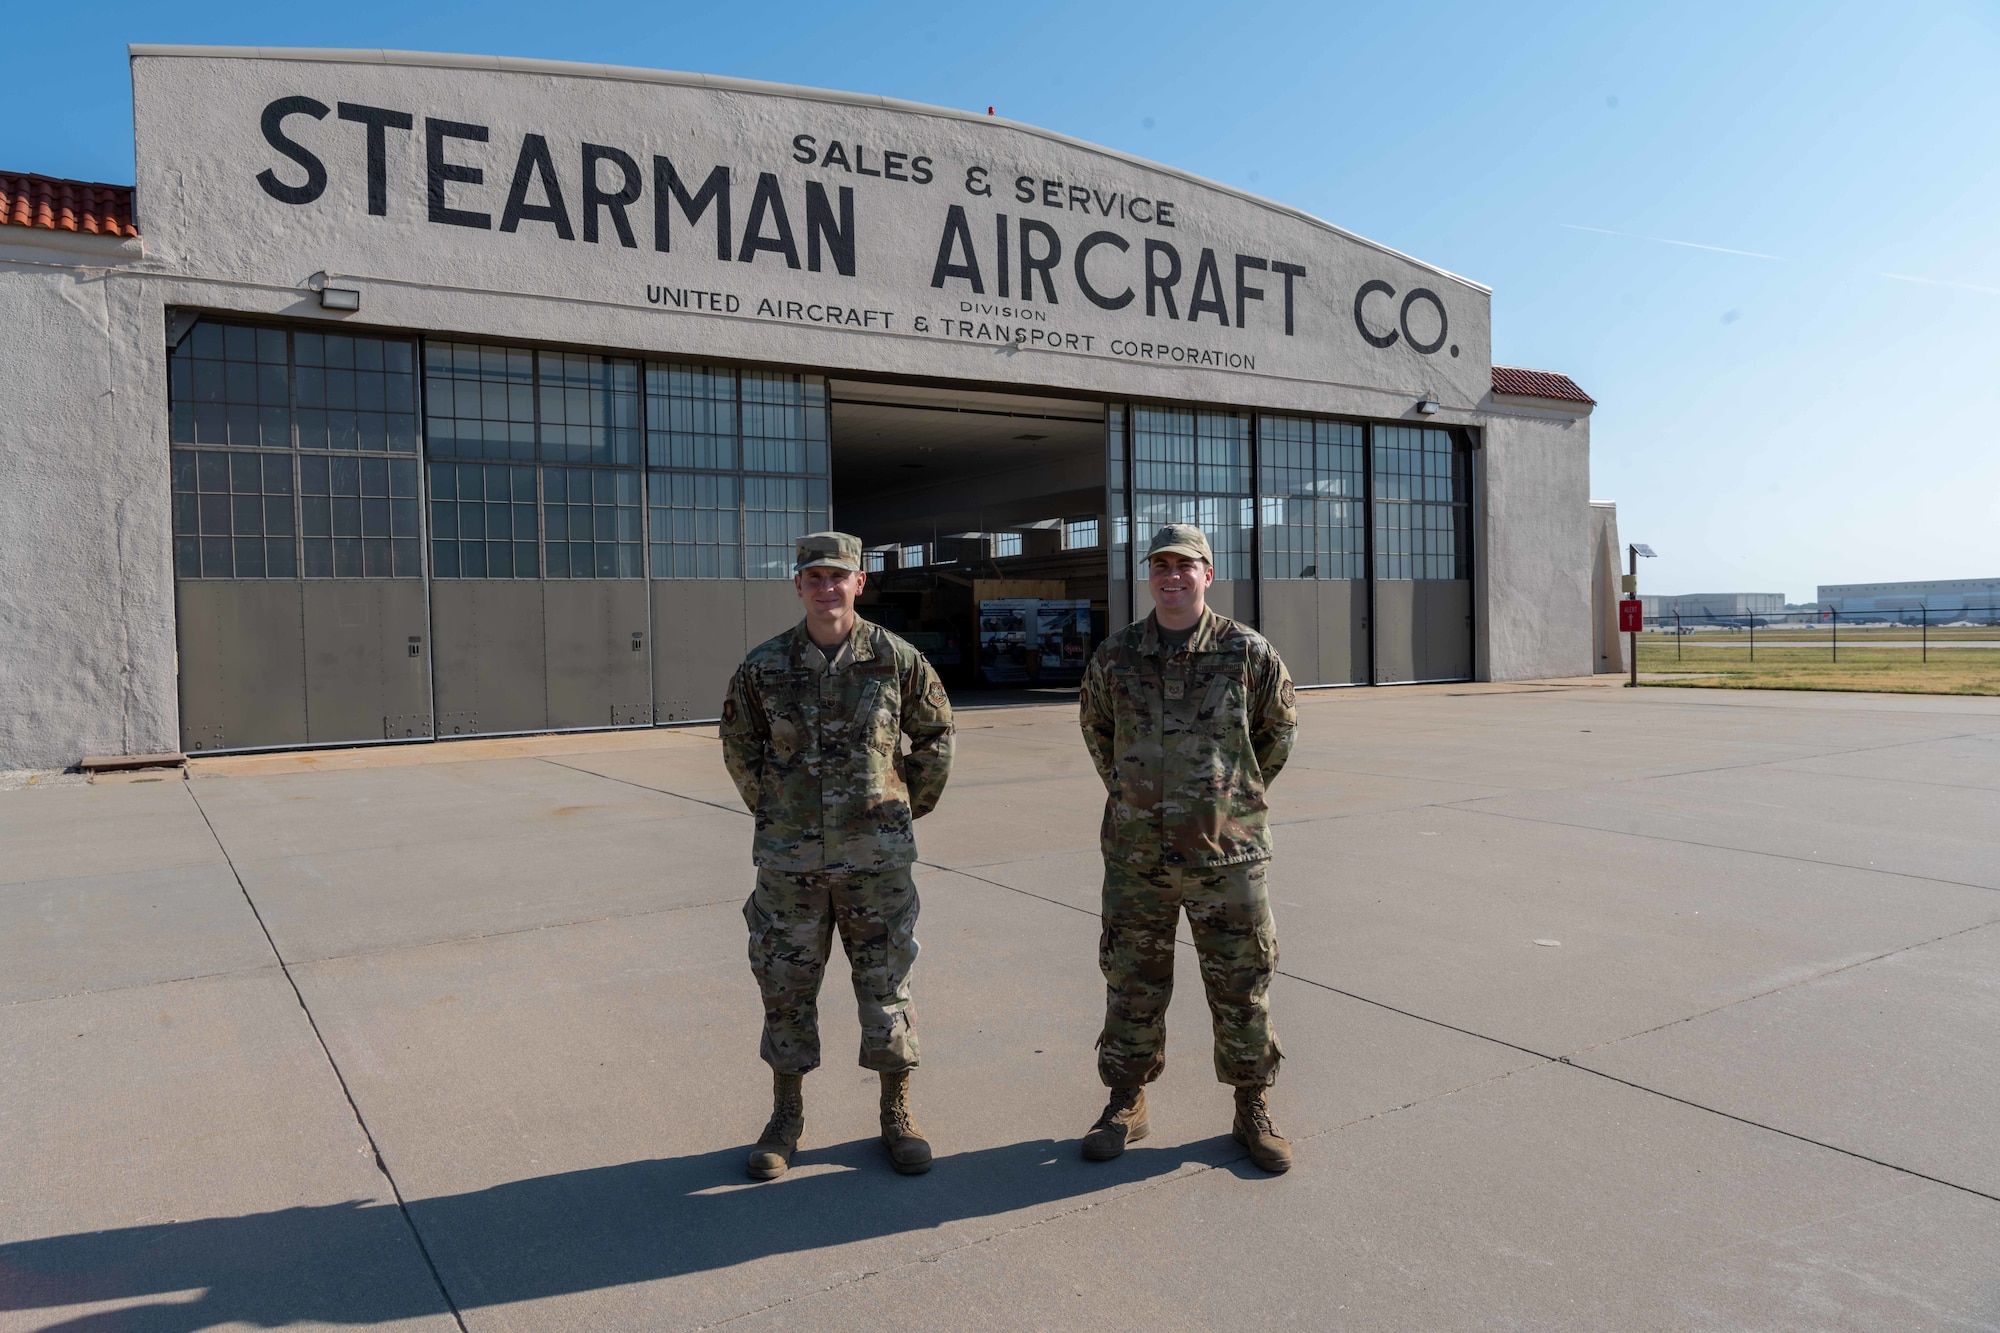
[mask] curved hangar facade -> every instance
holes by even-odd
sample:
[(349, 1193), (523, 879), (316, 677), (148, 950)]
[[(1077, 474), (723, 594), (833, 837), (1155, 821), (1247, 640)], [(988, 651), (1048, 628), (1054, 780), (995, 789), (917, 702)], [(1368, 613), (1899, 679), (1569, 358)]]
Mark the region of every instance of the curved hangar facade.
[(961, 686), (1070, 680), (1091, 640), (1149, 609), (1131, 538), (1168, 519), (1200, 522), (1217, 548), (1218, 607), (1263, 629), (1306, 685), (1588, 674), (1591, 668), (1587, 396), (1562, 375), (1491, 365), (1490, 290), (1307, 215), (1152, 163), (1003, 120), (861, 96), (646, 70), (402, 53), (133, 47), (137, 185), (133, 189), (0, 176), (0, 291), (5, 293), (0, 544), (0, 768), (61, 766), (91, 755), (213, 751), (663, 723), (712, 717), (734, 661), (798, 614), (787, 577), (791, 537), (833, 524), (870, 544), (869, 615), (913, 637)]

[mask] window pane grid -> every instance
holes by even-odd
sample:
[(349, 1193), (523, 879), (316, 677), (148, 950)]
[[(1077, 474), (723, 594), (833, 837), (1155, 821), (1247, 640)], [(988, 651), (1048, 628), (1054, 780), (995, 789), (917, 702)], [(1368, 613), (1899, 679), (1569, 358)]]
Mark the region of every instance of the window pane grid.
[(650, 362), (645, 367), (650, 546), (654, 578), (791, 578), (796, 537), (831, 523), (826, 384), (815, 376)]
[(819, 379), (779, 372), (744, 372), (740, 377), (743, 466), (746, 472), (826, 477), (829, 471), (825, 387)]
[(175, 572), (180, 578), (243, 579), (297, 578), (294, 504), (294, 457), (289, 453), (239, 452), (175, 449), (171, 458)]
[(174, 443), (249, 447), (288, 448), (292, 447), (289, 337), (283, 329), (263, 329), (204, 320), (197, 323), (170, 353), (171, 438)]
[(540, 415), (541, 456), (545, 461), (638, 467), (640, 447), (640, 405), (637, 363), (595, 355), (543, 352), (536, 357)]
[(171, 442), (244, 448), (292, 448), (415, 454), (417, 446), (413, 352), (408, 340), (264, 328), (202, 320), (169, 352)]
[[(409, 340), (290, 330), (200, 320), (169, 354), (171, 431), (175, 444), (214, 444), (223, 449), (174, 450), (175, 569), (183, 578), (420, 577), (415, 459), (416, 443), (414, 346)], [(251, 447), (284, 449), (284, 453), (241, 452)]]
[(652, 363), (646, 367), (648, 462), (651, 467), (732, 472), (738, 470), (737, 377), (733, 370), (690, 365)]
[(1261, 493), (1259, 501), (1263, 576), (1272, 579), (1360, 579), (1365, 573), (1365, 543), (1363, 481), (1363, 428), (1357, 425), (1299, 417), (1265, 415), (1259, 418), (1258, 437)]
[(416, 450), (415, 382), (412, 349), (407, 341), (345, 335), (300, 332), (293, 335), (299, 448), (343, 451), (414, 454)]
[(1164, 523), (1194, 523), (1201, 527), (1211, 544), (1218, 579), (1250, 578), (1250, 537), (1257, 510), (1250, 493), (1249, 418), (1238, 414), (1135, 405), (1133, 413), (1132, 461), (1134, 482), (1134, 531), (1146, 537)]
[(542, 472), (543, 531), (546, 573), (549, 578), (642, 578), (640, 474), (634, 471), (573, 467), (543, 467)]
[(1449, 580), (1469, 578), (1469, 480), (1467, 459), (1447, 430), (1384, 426), (1376, 428), (1374, 459), (1376, 574), (1380, 579)]
[(539, 573), (537, 554), (536, 469), (532, 466), (437, 462), (430, 464), (433, 574), (440, 578), (536, 578)]
[(651, 508), (652, 572), (655, 578), (741, 578), (740, 478), (733, 474), (655, 472), (648, 492)]
[(755, 579), (790, 579), (797, 536), (824, 529), (828, 526), (825, 480), (752, 475), (743, 477), (746, 576)]
[(304, 573), (307, 578), (415, 578), (421, 575), (417, 462), (413, 459), (304, 454), (299, 459), (300, 520)]
[(535, 457), (534, 353), (526, 349), (477, 344), (428, 342), (424, 347), (426, 448), (431, 457), (530, 461)]

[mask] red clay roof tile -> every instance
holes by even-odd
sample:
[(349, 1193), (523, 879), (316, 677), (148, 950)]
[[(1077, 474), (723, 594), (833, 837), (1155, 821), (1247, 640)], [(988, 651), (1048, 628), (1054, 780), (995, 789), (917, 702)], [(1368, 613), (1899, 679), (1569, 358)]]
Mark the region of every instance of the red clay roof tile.
[(1492, 391), (1502, 394), (1529, 396), (1594, 405), (1596, 401), (1567, 376), (1561, 373), (1494, 365), (1491, 371)]
[(133, 220), (133, 187), (69, 180), (32, 174), (0, 172), (0, 224), (80, 233), (130, 237), (139, 235)]

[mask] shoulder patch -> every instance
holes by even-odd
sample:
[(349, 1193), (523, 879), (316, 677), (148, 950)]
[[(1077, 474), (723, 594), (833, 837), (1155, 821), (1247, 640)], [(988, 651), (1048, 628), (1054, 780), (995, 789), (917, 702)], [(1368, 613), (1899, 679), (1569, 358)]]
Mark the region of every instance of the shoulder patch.
[(1293, 682), (1287, 678), (1281, 685), (1279, 693), (1280, 700), (1283, 706), (1289, 709), (1295, 707), (1296, 693)]
[(933, 679), (928, 686), (925, 693), (926, 702), (933, 708), (943, 708), (947, 702), (947, 693), (941, 682)]
[(724, 700), (721, 713), (721, 719), (724, 724), (732, 724), (736, 717), (736, 702), (732, 696)]

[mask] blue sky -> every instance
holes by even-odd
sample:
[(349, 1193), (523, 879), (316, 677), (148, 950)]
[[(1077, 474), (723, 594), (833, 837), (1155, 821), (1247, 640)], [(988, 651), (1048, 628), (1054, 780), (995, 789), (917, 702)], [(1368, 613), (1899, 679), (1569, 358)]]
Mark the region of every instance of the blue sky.
[(2000, 565), (2000, 5), (1986, 4), (1273, 4), (752, 5), (342, 4), (323, 8), (186, 1), (176, 4), (11, 5), (8, 114), (0, 120), (0, 168), (112, 181), (132, 180), (127, 42), (376, 47), (496, 53), (685, 69), (846, 89), (999, 112), (1257, 191), (1493, 286), (1495, 360), (1568, 372), (1594, 394), (1593, 494), (1619, 502), (1622, 533), (1662, 552), (1641, 574), (1648, 591), (1764, 590), (1806, 600), (1817, 583), (1996, 575)]

